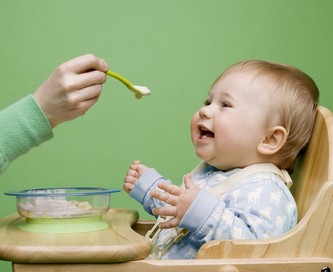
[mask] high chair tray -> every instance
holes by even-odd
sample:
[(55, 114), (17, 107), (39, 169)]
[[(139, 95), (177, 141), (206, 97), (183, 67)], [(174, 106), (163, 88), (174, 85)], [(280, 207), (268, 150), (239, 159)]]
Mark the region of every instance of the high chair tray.
[(26, 220), (17, 214), (11, 215), (0, 219), (0, 259), (13, 262), (24, 263), (50, 263), (54, 262), (71, 263), (91, 263), (120, 262), (143, 259), (149, 255), (151, 249), (151, 245), (150, 241), (136, 232), (130, 227), (138, 221), (138, 213), (133, 210), (112, 209), (102, 217), (110, 225), (105, 229), (97, 231), (72, 233), (47, 233), (29, 232), (19, 229), (18, 226), (24, 223)]

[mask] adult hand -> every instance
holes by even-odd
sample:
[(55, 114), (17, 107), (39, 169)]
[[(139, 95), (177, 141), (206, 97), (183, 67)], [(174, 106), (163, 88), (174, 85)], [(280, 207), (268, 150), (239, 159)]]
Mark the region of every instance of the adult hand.
[(108, 65), (105, 60), (100, 59), (91, 54), (81, 56), (68, 61), (60, 65), (46, 81), (37, 89), (33, 95), (35, 99), (47, 117), (52, 127), (54, 127), (63, 122), (71, 120), (86, 113), (87, 110), (97, 102), (102, 89), (102, 84), (106, 81), (106, 77), (105, 73), (108, 69)]

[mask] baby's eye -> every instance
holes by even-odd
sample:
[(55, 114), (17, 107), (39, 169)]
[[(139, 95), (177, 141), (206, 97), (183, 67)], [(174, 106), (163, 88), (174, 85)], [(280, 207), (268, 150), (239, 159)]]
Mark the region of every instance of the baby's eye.
[(204, 102), (205, 107), (206, 106), (209, 106), (211, 104), (211, 100), (206, 99)]
[(221, 105), (223, 108), (227, 107), (231, 107), (233, 106), (229, 103), (225, 101), (224, 100), (221, 104)]

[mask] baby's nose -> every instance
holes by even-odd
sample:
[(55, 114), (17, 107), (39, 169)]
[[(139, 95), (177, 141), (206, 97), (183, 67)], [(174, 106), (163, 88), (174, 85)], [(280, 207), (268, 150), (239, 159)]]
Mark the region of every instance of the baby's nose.
[(202, 107), (199, 111), (199, 116), (202, 118), (212, 118), (212, 112), (209, 106), (206, 106)]

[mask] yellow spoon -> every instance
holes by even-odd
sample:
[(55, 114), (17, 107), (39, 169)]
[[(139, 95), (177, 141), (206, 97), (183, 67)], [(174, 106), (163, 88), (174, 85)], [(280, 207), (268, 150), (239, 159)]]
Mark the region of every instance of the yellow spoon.
[(138, 86), (134, 85), (128, 80), (122, 76), (116, 73), (111, 71), (107, 71), (106, 74), (117, 79), (125, 85), (126, 85), (127, 88), (133, 92), (134, 92), (135, 96), (137, 99), (141, 99), (142, 96), (145, 96), (150, 95), (151, 91), (146, 87), (142, 86)]

